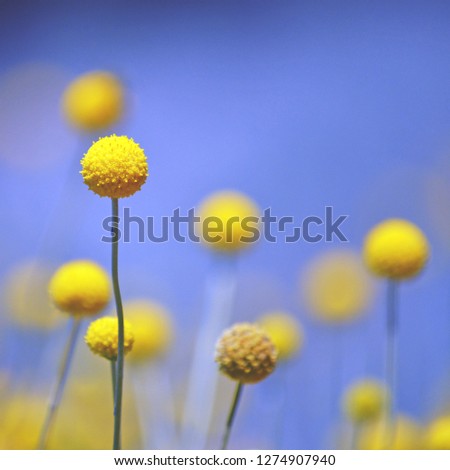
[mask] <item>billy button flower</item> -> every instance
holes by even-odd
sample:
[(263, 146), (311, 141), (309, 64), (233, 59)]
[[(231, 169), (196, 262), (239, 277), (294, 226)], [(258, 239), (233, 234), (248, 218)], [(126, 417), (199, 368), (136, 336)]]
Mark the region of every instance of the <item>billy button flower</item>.
[(38, 445), (40, 449), (44, 449), (60, 403), (68, 377), (79, 333), (81, 320), (84, 316), (92, 316), (101, 312), (109, 304), (111, 293), (110, 282), (107, 274), (101, 266), (89, 260), (75, 260), (62, 265), (53, 275), (49, 283), (49, 291), (50, 299), (58, 309), (71, 315), (71, 332), (67, 342), (60, 366), (56, 386), (50, 398), (48, 410), (41, 431)]
[(228, 444), (229, 437), (242, 390), (243, 384), (253, 384), (259, 382), (267, 377), (274, 371), (277, 361), (277, 351), (275, 346), (264, 331), (255, 324), (245, 323), (239, 323), (224, 332), (217, 342), (215, 358), (221, 372), (237, 382), (236, 389), (226, 424), (226, 427), (222, 442), (222, 449), (226, 449)]
[[(92, 144), (81, 161), (82, 169), (81, 173), (85, 183), (89, 189), (101, 197), (110, 197), (112, 202), (112, 218), (118, 225), (119, 221), (119, 199), (131, 196), (139, 190), (146, 181), (148, 174), (147, 159), (143, 150), (134, 140), (126, 136), (111, 135), (100, 139)], [(116, 391), (114, 395), (114, 428), (113, 449), (120, 449), (124, 361), (124, 343), (125, 337), (123, 308), (118, 275), (118, 242), (116, 228), (112, 227), (112, 279), (118, 322), (118, 344), (117, 365), (114, 370), (116, 377)]]
[(87, 132), (99, 131), (107, 128), (119, 121), (123, 115), (125, 104), (125, 95), (124, 88), (120, 80), (114, 74), (104, 71), (94, 71), (79, 76), (68, 85), (63, 95), (62, 102), (62, 107), (63, 115), (72, 126), (82, 131)]
[(363, 255), (367, 268), (375, 275), (387, 280), (386, 299), (387, 313), (386, 336), (386, 381), (388, 385), (391, 398), (386, 408), (386, 416), (388, 424), (388, 429), (392, 430), (396, 408), (396, 379), (397, 373), (396, 366), (397, 332), (398, 314), (397, 310), (398, 294), (398, 286), (400, 281), (410, 279), (422, 272), (429, 258), (429, 245), (426, 237), (416, 225), (407, 220), (401, 219), (389, 219), (380, 223), (370, 230), (364, 241)]

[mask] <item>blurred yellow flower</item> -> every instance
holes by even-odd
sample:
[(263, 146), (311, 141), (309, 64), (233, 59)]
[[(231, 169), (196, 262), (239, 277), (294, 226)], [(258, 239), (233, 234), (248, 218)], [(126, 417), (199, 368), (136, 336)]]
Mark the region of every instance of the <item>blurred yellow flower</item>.
[(357, 254), (349, 250), (335, 250), (321, 255), (312, 261), (303, 274), (301, 281), (302, 296), (310, 312), (319, 319), (328, 323), (341, 323), (350, 321), (361, 315), (368, 307), (373, 297), (373, 283), (366, 271), (360, 258)]
[(33, 259), (21, 263), (13, 267), (11, 271), (7, 274), (3, 288), (6, 305), (6, 311), (10, 314), (13, 321), (24, 327), (41, 328), (46, 329), (54, 327), (58, 322), (62, 321), (63, 318), (49, 299), (48, 290), (48, 286), (52, 271), (46, 263), (37, 259)]
[[(118, 353), (118, 319), (115, 317), (103, 317), (92, 322), (89, 326), (85, 336), (85, 341), (93, 353), (101, 356), (109, 360), (116, 360)], [(124, 322), (124, 353), (126, 354), (132, 350), (134, 338), (133, 330), (131, 325), (126, 319)]]
[(450, 450), (450, 415), (439, 417), (432, 421), (428, 426), (425, 432), (425, 448), (433, 450)]
[(73, 315), (95, 315), (104, 309), (109, 302), (110, 298), (110, 284), (108, 275), (100, 265), (88, 260), (75, 260), (62, 265), (56, 272), (50, 280), (49, 289), (50, 297), (58, 309)]
[(69, 84), (64, 93), (62, 100), (62, 105), (63, 113), (69, 123), (80, 130), (90, 132), (103, 130), (116, 123), (123, 115), (125, 100), (125, 95), (123, 86), (119, 79), (111, 73), (103, 71), (95, 71), (81, 75)]
[(81, 173), (85, 183), (91, 190), (101, 197), (120, 198), (129, 197), (139, 190), (146, 181), (148, 174), (148, 170), (147, 159), (142, 148), (130, 138), (126, 136), (110, 135), (112, 136), (104, 137), (93, 143), (81, 161), (82, 167)]
[(304, 341), (304, 333), (301, 326), (294, 316), (285, 312), (275, 311), (263, 315), (257, 322), (269, 337), (277, 349), (278, 355), (278, 360), (283, 361), (291, 358), (302, 348)]
[(413, 420), (405, 416), (399, 416), (395, 421), (392, 440), (389, 444), (389, 436), (390, 432), (386, 432), (386, 425), (383, 419), (378, 420), (375, 424), (371, 425), (362, 431), (358, 446), (359, 449), (370, 450), (416, 450), (421, 448), (421, 431), (419, 425)]
[[(229, 190), (225, 190), (216, 192), (207, 197), (200, 205), (199, 210), (199, 214), (202, 227), (202, 241), (210, 248), (223, 252), (236, 252), (252, 245), (259, 238), (259, 223), (260, 211), (256, 204), (247, 196), (241, 192)], [(254, 237), (256, 233), (258, 237)]]
[(383, 384), (376, 380), (372, 379), (364, 379), (352, 384), (347, 390), (344, 396), (343, 404), (344, 412), (351, 421), (356, 423), (369, 422), (381, 417), (387, 398), (387, 392)]
[(218, 363), (220, 371), (232, 379), (245, 384), (256, 383), (262, 380), (272, 373), (275, 368), (277, 359), (277, 352), (275, 346), (263, 330), (255, 324), (245, 323), (239, 323), (234, 325), (223, 333), (217, 342), (215, 360)]
[(424, 268), (429, 256), (429, 247), (428, 242), (425, 236), (417, 226), (406, 220), (398, 219), (390, 219), (382, 222), (374, 227), (367, 235), (364, 244), (364, 259), (368, 267), (375, 275), (398, 280), (410, 278), (418, 274)]
[(128, 356), (128, 360), (136, 364), (140, 363), (160, 357), (166, 353), (173, 339), (173, 333), (172, 322), (168, 311), (160, 304), (146, 300), (136, 300), (128, 302), (124, 305), (124, 310), (127, 318), (132, 326), (135, 339), (132, 350)]

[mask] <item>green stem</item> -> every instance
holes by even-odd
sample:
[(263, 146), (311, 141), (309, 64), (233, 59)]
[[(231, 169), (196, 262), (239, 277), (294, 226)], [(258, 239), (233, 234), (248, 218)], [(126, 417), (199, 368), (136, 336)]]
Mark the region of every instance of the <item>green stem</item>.
[(111, 369), (112, 387), (113, 397), (113, 401), (115, 401), (115, 396), (117, 380), (116, 378), (117, 364), (116, 360), (111, 360), (110, 363)]
[(72, 362), (79, 333), (81, 321), (79, 317), (71, 317), (71, 329), (69, 338), (68, 338), (60, 365), (56, 385), (50, 398), (46, 416), (40, 435), (38, 443), (38, 449), (46, 449), (48, 438), (52, 427), (55, 421), (56, 416), (63, 394), (69, 374), (70, 367)]
[(397, 340), (398, 320), (397, 315), (398, 305), (397, 290), (398, 286), (397, 282), (389, 279), (387, 287), (387, 320), (386, 367), (386, 381), (390, 395), (390, 397), (386, 402), (386, 409), (387, 443), (389, 448), (393, 440), (396, 409), (397, 365)]
[[(114, 401), (114, 429), (113, 450), (119, 450), (121, 447), (120, 443), (121, 439), (121, 426), (122, 404), (123, 383), (124, 363), (124, 321), (122, 301), (120, 291), (118, 273), (118, 244), (119, 242), (117, 226), (112, 228), (113, 241), (112, 244), (112, 277), (114, 294), (118, 321), (118, 353), (117, 362), (116, 383)], [(119, 221), (118, 210), (118, 199), (112, 197), (112, 211), (113, 221), (118, 225)]]
[(223, 450), (227, 449), (229, 439), (231, 430), (234, 420), (237, 409), (242, 392), (243, 384), (240, 382), (238, 382), (235, 391), (231, 407), (228, 416), (226, 424), (225, 432), (223, 436), (221, 449)]

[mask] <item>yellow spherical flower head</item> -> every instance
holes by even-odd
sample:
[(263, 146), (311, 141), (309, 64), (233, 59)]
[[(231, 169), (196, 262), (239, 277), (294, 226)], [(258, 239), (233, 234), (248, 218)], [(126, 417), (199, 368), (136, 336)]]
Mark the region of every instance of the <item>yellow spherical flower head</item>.
[(312, 261), (303, 274), (301, 281), (302, 296), (310, 313), (322, 321), (329, 323), (342, 323), (350, 321), (360, 316), (368, 307), (373, 297), (373, 283), (366, 271), (360, 257), (355, 253), (349, 250), (335, 250), (321, 255)]
[(354, 384), (349, 388), (344, 396), (344, 400), (343, 405), (345, 413), (352, 422), (359, 423), (372, 421), (380, 417), (385, 405), (387, 397), (387, 393), (385, 387), (378, 381), (371, 379), (365, 379)]
[(110, 300), (111, 295), (109, 277), (103, 268), (94, 262), (86, 260), (76, 260), (62, 265), (56, 272), (51, 279), (49, 285), (49, 291), (51, 299), (58, 309), (73, 315), (96, 315), (106, 307)]
[(129, 197), (139, 190), (146, 181), (148, 174), (148, 170), (147, 159), (142, 148), (130, 138), (123, 136), (112, 135), (110, 136), (101, 138), (97, 141), (93, 143), (81, 161), (82, 167), (81, 173), (84, 179), (85, 184), (94, 192), (102, 197), (119, 198)]
[(236, 252), (250, 246), (259, 239), (259, 223), (260, 211), (256, 204), (247, 196), (237, 191), (228, 190), (217, 192), (206, 198), (201, 204), (199, 208), (199, 213), (201, 225), (201, 238), (204, 243), (211, 248), (223, 252)]
[(406, 220), (398, 219), (389, 219), (375, 226), (368, 234), (365, 239), (363, 252), (365, 262), (369, 269), (377, 276), (398, 280), (410, 278), (421, 272), (427, 261), (429, 256), (429, 247), (428, 242), (425, 236), (417, 226)]
[[(92, 322), (89, 327), (85, 336), (85, 342), (94, 354), (97, 354), (109, 360), (116, 360), (118, 355), (118, 319), (115, 317), (103, 317)], [(126, 319), (124, 322), (124, 353), (126, 354), (132, 350), (134, 340), (134, 336), (131, 324)]]
[(139, 363), (160, 357), (166, 352), (172, 342), (173, 334), (172, 322), (169, 314), (163, 306), (147, 300), (137, 300), (129, 302), (125, 305), (125, 310), (127, 314), (127, 318), (132, 326), (135, 338), (133, 348), (128, 357), (130, 362)]
[(105, 129), (118, 121), (123, 115), (125, 100), (125, 95), (123, 86), (119, 79), (114, 75), (108, 72), (102, 71), (94, 71), (80, 76), (70, 83), (63, 95), (62, 104), (63, 113), (69, 123), (80, 130), (90, 132)]
[(218, 363), (220, 371), (232, 379), (240, 382), (246, 384), (256, 383), (262, 380), (272, 373), (276, 365), (277, 357), (277, 352), (275, 346), (264, 331), (259, 327), (253, 324), (247, 323), (239, 323), (226, 330), (217, 342), (215, 360)]
[(425, 448), (433, 450), (450, 450), (450, 416), (441, 416), (430, 423), (425, 433)]
[(304, 338), (303, 329), (296, 319), (290, 314), (282, 312), (272, 312), (262, 316), (257, 322), (266, 333), (277, 349), (278, 355), (278, 361), (287, 360), (294, 356), (299, 351), (303, 344)]

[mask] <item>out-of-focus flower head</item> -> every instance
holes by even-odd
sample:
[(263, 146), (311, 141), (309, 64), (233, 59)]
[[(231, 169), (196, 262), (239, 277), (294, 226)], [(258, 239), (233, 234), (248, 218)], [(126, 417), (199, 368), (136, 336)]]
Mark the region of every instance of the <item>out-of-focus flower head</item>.
[(245, 384), (256, 383), (262, 380), (272, 373), (275, 368), (277, 360), (277, 353), (276, 348), (265, 332), (261, 328), (254, 324), (246, 323), (238, 323), (225, 331), (219, 339), (216, 346), (216, 350), (215, 359), (219, 366), (219, 370), (232, 379)]
[[(101, 356), (109, 360), (116, 361), (118, 354), (118, 319), (115, 317), (102, 317), (92, 322), (89, 326), (85, 336), (85, 341), (86, 343), (93, 353)], [(126, 354), (132, 350), (134, 341), (134, 336), (131, 324), (126, 319), (124, 322), (124, 353)]]
[(352, 384), (345, 393), (343, 403), (344, 412), (351, 421), (358, 423), (373, 421), (381, 417), (387, 398), (387, 391), (383, 384), (376, 380), (372, 379), (364, 379)]
[(120, 198), (129, 197), (141, 189), (141, 187), (146, 181), (148, 174), (148, 167), (146, 155), (141, 147), (132, 139), (126, 136), (110, 135), (112, 136), (103, 137), (93, 143), (81, 161), (82, 169), (81, 173), (87, 187), (101, 197)]
[(234, 253), (251, 246), (259, 239), (259, 225), (260, 211), (256, 204), (247, 196), (241, 192), (230, 190), (226, 190), (216, 192), (207, 197), (199, 206), (199, 213), (201, 225), (201, 239), (207, 246), (214, 250), (221, 252)]
[(78, 77), (70, 83), (63, 94), (62, 103), (63, 114), (70, 124), (81, 131), (90, 132), (98, 131), (106, 129), (120, 120), (124, 113), (125, 101), (125, 95), (124, 88), (119, 78), (110, 72), (102, 71), (94, 71), (82, 75)]
[(291, 358), (299, 352), (303, 345), (304, 339), (304, 334), (303, 329), (294, 316), (288, 313), (279, 311), (276, 311), (265, 314), (259, 318), (258, 323), (266, 333), (277, 349), (279, 361), (287, 360)]
[(170, 346), (173, 338), (173, 330), (171, 318), (169, 312), (161, 305), (155, 302), (147, 300), (136, 300), (127, 302), (124, 307), (127, 319), (132, 326), (135, 339), (132, 350), (127, 357), (129, 361), (136, 364), (140, 364), (150, 360), (158, 358), (164, 355)]
[(67, 313), (74, 315), (96, 315), (106, 307), (110, 300), (111, 293), (109, 277), (103, 268), (94, 262), (87, 260), (75, 260), (62, 265), (55, 273), (50, 281), (49, 288), (50, 297), (57, 308)]
[(435, 419), (430, 423), (425, 431), (424, 441), (425, 444), (425, 448), (432, 450), (450, 450), (450, 415), (445, 415), (439, 417)]
[(399, 415), (394, 423), (394, 429), (390, 431), (386, 429), (386, 425), (383, 419), (378, 420), (375, 424), (368, 426), (361, 434), (358, 446), (359, 449), (372, 450), (411, 450), (420, 449), (421, 445), (421, 431), (420, 427), (415, 421), (408, 417)]
[(324, 322), (331, 323), (342, 323), (350, 321), (358, 317), (368, 308), (373, 297), (373, 283), (366, 271), (360, 258), (357, 254), (349, 250), (336, 250), (322, 254), (311, 262), (303, 273), (301, 280), (301, 292), (308, 309), (314, 316)]
[(52, 274), (52, 269), (44, 262), (36, 259), (23, 262), (13, 267), (7, 275), (3, 288), (7, 312), (11, 315), (11, 319), (23, 327), (31, 328), (48, 329), (53, 327), (63, 319), (49, 299), (48, 290), (48, 284)]
[(371, 272), (378, 276), (397, 280), (406, 279), (413, 277), (420, 273), (424, 267), (429, 257), (429, 246), (426, 237), (418, 227), (409, 221), (401, 219), (388, 219), (375, 226), (367, 235), (364, 244), (364, 259)]

